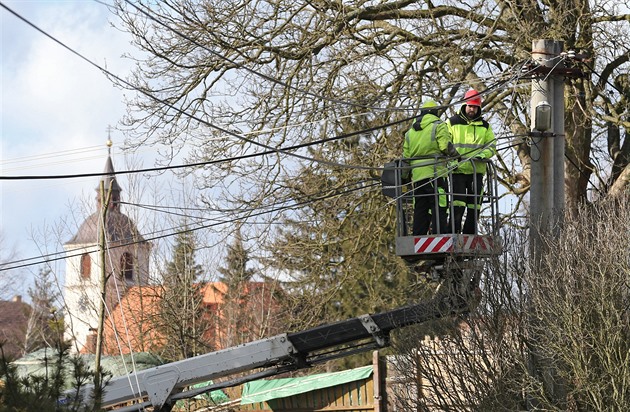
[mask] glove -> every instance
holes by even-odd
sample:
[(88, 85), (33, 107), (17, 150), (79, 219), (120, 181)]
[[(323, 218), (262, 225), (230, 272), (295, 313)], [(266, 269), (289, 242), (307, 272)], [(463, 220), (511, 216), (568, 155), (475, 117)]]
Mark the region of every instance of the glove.
[(462, 162), (462, 157), (460, 153), (455, 149), (454, 145), (450, 142), (449, 141), (447, 149), (443, 153), (452, 158), (458, 162)]

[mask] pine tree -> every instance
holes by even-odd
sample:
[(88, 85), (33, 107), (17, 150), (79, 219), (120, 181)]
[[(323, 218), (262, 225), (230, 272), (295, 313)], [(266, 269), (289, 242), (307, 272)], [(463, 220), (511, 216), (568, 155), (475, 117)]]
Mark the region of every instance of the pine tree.
[(227, 246), (226, 266), (217, 268), (221, 275), (220, 279), (226, 286), (226, 294), (224, 300), (223, 311), (223, 318), (225, 334), (223, 346), (233, 346), (249, 340), (247, 337), (252, 335), (248, 332), (254, 327), (251, 316), (249, 316), (249, 307), (248, 284), (256, 272), (252, 269), (247, 267), (249, 260), (249, 254), (244, 245), (240, 228), (239, 226), (236, 231), (234, 242)]
[[(67, 411), (76, 412), (99, 411), (105, 383), (112, 375), (102, 371), (94, 372), (79, 354), (71, 355), (69, 352), (71, 344), (63, 339), (63, 333), (64, 327), (62, 319), (58, 318), (56, 312), (51, 314), (48, 323), (50, 341), (46, 342), (51, 346), (51, 356), (45, 366), (45, 370), (25, 376), (20, 376), (17, 366), (9, 361), (4, 352), (2, 342), (0, 342), (0, 412), (33, 411), (48, 412), (62, 412)], [(81, 392), (85, 386), (91, 384), (94, 380), (96, 373), (99, 373), (101, 385), (95, 389), (89, 399), (81, 398)]]
[(220, 267), (218, 270), (221, 275), (220, 280), (225, 283), (228, 287), (237, 287), (251, 280), (255, 273), (253, 269), (247, 267), (249, 260), (249, 252), (245, 249), (240, 228), (239, 227), (236, 231), (234, 242), (227, 247), (226, 263), (227, 267)]
[[(419, 291), (412, 288), (415, 278), (401, 259), (395, 255), (393, 247), (395, 221), (393, 211), (380, 191), (380, 177), (374, 172), (351, 168), (323, 166), (314, 164), (301, 169), (284, 183), (286, 194), (303, 206), (284, 217), (278, 236), (268, 249), (272, 257), (268, 263), (277, 269), (289, 274), (290, 280), (287, 285), (293, 289), (295, 319), (302, 323), (294, 326), (300, 329), (324, 322), (341, 320), (398, 306), (419, 298)], [(383, 149), (377, 149), (378, 143), (369, 135), (332, 144), (332, 149), (312, 150), (312, 157), (341, 164), (372, 164)], [(340, 134), (368, 128), (384, 120), (373, 119), (357, 124), (342, 121), (334, 132)], [(389, 142), (391, 152), (395, 153), (397, 143), (402, 144), (402, 137)]]
[(51, 270), (47, 268), (40, 268), (39, 272), (35, 277), (33, 287), (29, 288), (28, 292), (32, 302), (32, 308), (29, 316), (24, 344), (24, 354), (29, 353), (43, 346), (52, 346), (55, 339), (53, 322), (58, 322), (63, 320), (58, 318), (59, 312), (57, 307), (60, 296), (54, 283), (53, 275)]
[(160, 323), (166, 339), (166, 343), (162, 350), (162, 356), (168, 360), (180, 360), (206, 352), (209, 344), (203, 339), (207, 321), (203, 304), (202, 285), (199, 280), (203, 268), (195, 262), (196, 241), (193, 232), (185, 229), (176, 236), (172, 259), (167, 263), (163, 278), (163, 292)]

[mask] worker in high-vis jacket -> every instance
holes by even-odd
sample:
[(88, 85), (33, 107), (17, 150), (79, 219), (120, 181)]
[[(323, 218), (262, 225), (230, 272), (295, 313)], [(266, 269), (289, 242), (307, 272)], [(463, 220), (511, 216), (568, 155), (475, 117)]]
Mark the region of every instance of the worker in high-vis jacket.
[[(495, 136), (491, 127), (487, 121), (482, 118), (482, 101), (481, 96), (476, 90), (472, 89), (465, 92), (464, 103), (456, 114), (446, 121), (452, 137), (454, 146), (462, 158), (452, 175), (453, 203), (452, 213), (449, 225), (455, 233), (476, 234), (483, 193), (483, 178), (486, 172), (486, 163), (483, 159), (489, 159), (496, 154)], [(466, 218), (462, 229), (462, 221), (465, 213)]]
[(403, 147), (403, 157), (410, 163), (414, 202), (413, 235), (428, 235), (430, 227), (432, 234), (447, 233), (447, 212), (448, 204), (446, 194), (448, 190), (447, 173), (447, 160), (444, 156), (458, 157), (458, 153), (453, 146), (450, 133), (446, 123), (442, 122), (438, 116), (438, 108), (435, 101), (429, 99), (421, 107), (420, 115), (416, 118), (410, 129), (406, 132)]

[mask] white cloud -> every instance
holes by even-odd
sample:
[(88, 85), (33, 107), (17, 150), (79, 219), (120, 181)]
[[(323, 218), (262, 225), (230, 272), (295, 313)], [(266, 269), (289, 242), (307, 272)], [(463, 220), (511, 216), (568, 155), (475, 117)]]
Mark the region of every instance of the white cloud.
[[(0, 128), (2, 139), (0, 151), (0, 175), (47, 175), (101, 172), (105, 162), (108, 125), (115, 126), (125, 111), (120, 90), (116, 89), (100, 71), (4, 10), (0, 10), (0, 27), (2, 31)], [(96, 2), (62, 1), (4, 2), (12, 9), (51, 35), (89, 59), (123, 77), (131, 64), (120, 57), (131, 48), (128, 37), (110, 26), (108, 19), (113, 18), (105, 6)], [(68, 212), (67, 207), (70, 202), (87, 196), (92, 199), (98, 178), (87, 179), (22, 181), (0, 181), (1, 198), (0, 202), (1, 222), (0, 229), (9, 245), (15, 245), (22, 258), (32, 257), (39, 253), (29, 240), (31, 228), (38, 228), (56, 221)], [(78, 153), (68, 153), (88, 146), (94, 150)], [(115, 143), (122, 144), (122, 136), (111, 135)], [(33, 157), (52, 153), (57, 155), (35, 159)]]
[[(3, 73), (3, 136), (6, 142), (17, 142), (16, 146), (9, 148), (5, 145), (5, 150), (20, 155), (33, 153), (33, 143), (37, 144), (41, 152), (56, 151), (62, 148), (75, 148), (105, 143), (107, 125), (116, 123), (123, 113), (122, 93), (113, 87), (101, 72), (53, 41), (24, 24), (22, 30), (32, 40), (23, 50), (19, 60), (4, 61), (13, 75), (7, 79)], [(54, 3), (60, 6), (53, 8), (48, 6), (46, 12), (41, 12), (33, 19), (38, 26), (68, 46), (100, 64), (107, 64), (114, 70), (125, 70), (125, 64), (119, 56), (128, 45), (127, 41), (121, 33), (109, 27), (107, 9), (97, 3), (78, 2), (79, 8), (72, 2)]]

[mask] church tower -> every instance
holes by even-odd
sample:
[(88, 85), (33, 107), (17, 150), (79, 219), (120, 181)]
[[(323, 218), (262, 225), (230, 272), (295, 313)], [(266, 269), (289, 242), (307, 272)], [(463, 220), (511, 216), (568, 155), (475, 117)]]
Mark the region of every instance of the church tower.
[[(101, 275), (104, 267), (106, 276), (106, 304), (110, 312), (130, 285), (147, 285), (149, 273), (149, 258), (151, 246), (139, 233), (133, 221), (120, 211), (120, 195), (122, 190), (116, 179), (111, 158), (111, 139), (107, 143), (109, 148), (102, 179), (96, 189), (96, 211), (81, 224), (77, 232), (64, 246), (66, 253), (66, 267), (64, 291), (66, 306), (65, 320), (66, 328), (66, 339), (71, 339), (73, 351), (90, 353), (94, 351), (96, 334), (98, 324), (101, 290)], [(105, 262), (101, 258), (101, 240), (104, 233)], [(105, 215), (105, 223), (103, 227), (103, 215)], [(107, 207), (105, 214), (102, 207)]]

